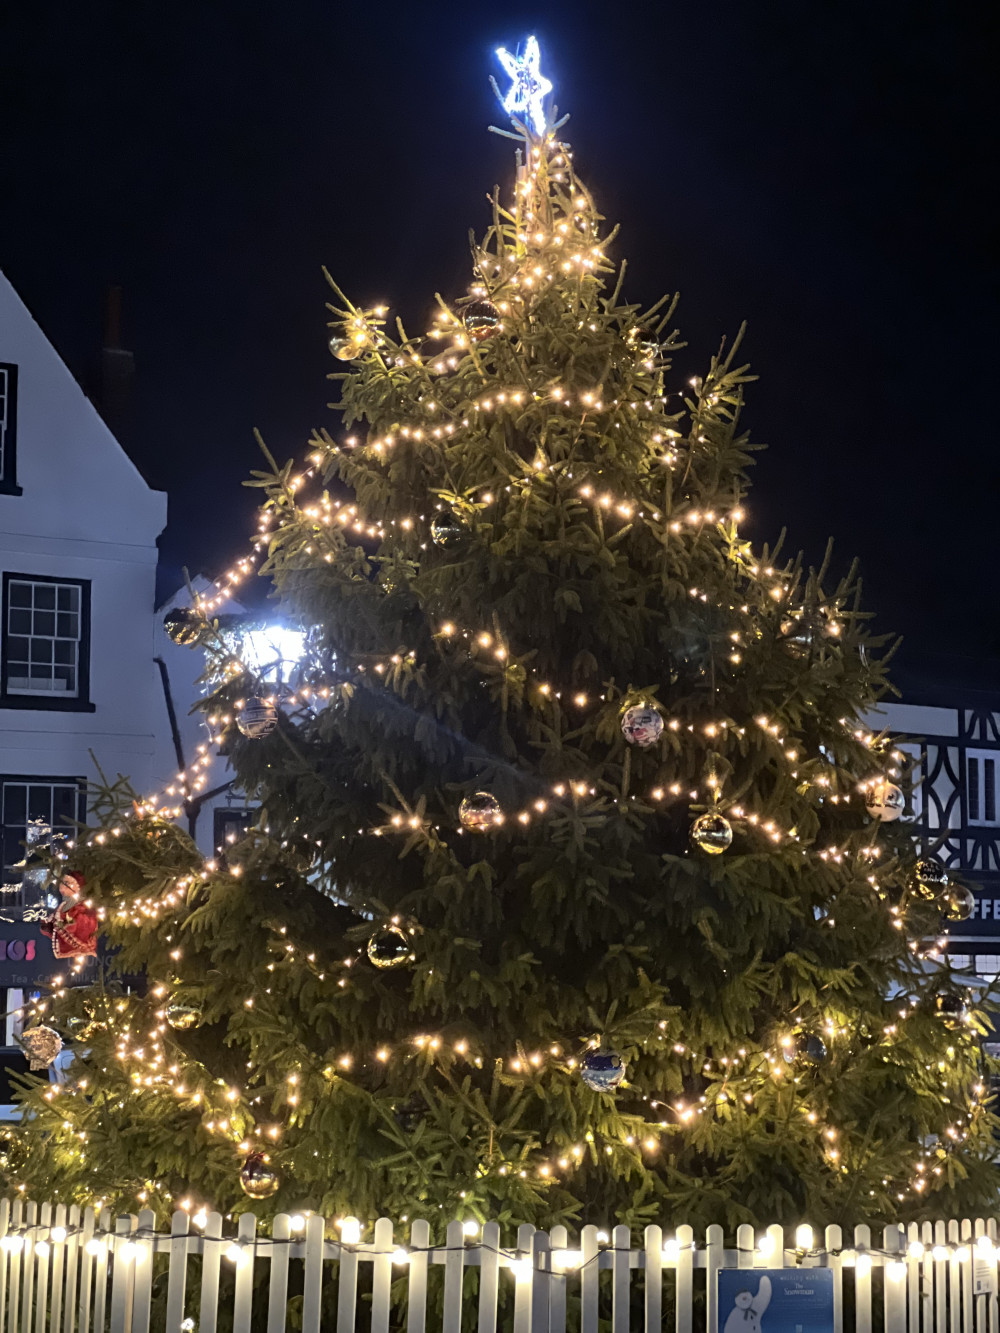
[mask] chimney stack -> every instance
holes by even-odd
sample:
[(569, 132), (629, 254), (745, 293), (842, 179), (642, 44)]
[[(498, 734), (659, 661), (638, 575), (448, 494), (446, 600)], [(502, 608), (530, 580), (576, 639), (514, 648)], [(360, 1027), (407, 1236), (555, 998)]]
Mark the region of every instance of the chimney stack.
[(121, 346), (122, 287), (115, 285), (108, 288), (105, 296), (101, 364), (101, 383), (100, 408), (106, 424), (121, 442), (126, 442), (129, 433), (131, 404), (131, 389), (134, 372), (134, 355)]

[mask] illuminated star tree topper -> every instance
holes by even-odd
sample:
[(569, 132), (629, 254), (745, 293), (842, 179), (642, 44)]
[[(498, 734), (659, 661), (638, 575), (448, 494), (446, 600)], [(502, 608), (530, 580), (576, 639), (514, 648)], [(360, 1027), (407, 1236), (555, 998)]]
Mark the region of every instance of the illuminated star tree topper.
[(543, 137), (547, 128), (546, 118), (542, 103), (543, 99), (552, 89), (552, 82), (539, 73), (540, 51), (538, 41), (533, 35), (526, 41), (523, 55), (511, 53), (502, 47), (497, 49), (496, 54), (512, 82), (510, 89), (500, 100), (507, 114), (527, 121), (536, 134)]

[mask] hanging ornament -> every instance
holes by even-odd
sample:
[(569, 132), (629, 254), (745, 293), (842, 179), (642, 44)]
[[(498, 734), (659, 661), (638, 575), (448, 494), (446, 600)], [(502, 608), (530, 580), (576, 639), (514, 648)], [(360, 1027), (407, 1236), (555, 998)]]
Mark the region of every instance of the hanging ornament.
[(691, 830), (691, 839), (697, 847), (711, 855), (721, 854), (730, 847), (733, 839), (732, 827), (727, 819), (717, 811), (710, 811), (696, 818)]
[(406, 963), (411, 963), (416, 960), (409, 939), (402, 929), (394, 924), (372, 934), (367, 945), (367, 955), (372, 964), (379, 969), (391, 969)]
[(49, 1067), (64, 1048), (60, 1035), (52, 1029), (45, 1026), (35, 1026), (23, 1032), (20, 1038), (20, 1043), (29, 1057), (29, 1068), (35, 1072)]
[(625, 1075), (625, 1065), (619, 1053), (613, 1050), (591, 1050), (584, 1055), (580, 1063), (581, 1078), (587, 1087), (598, 1092), (611, 1092), (620, 1085)]
[(259, 697), (253, 697), (247, 700), (243, 708), (236, 714), (236, 726), (243, 736), (252, 739), (262, 738), (272, 733), (278, 725), (278, 712), (275, 703)]
[(336, 359), (343, 361), (351, 361), (360, 357), (365, 349), (366, 343), (364, 339), (352, 338), (346, 338), (339, 335), (333, 335), (329, 341), (329, 349)]
[(948, 1029), (956, 1030), (963, 1026), (968, 1014), (968, 1010), (964, 997), (953, 991), (948, 991), (936, 995), (934, 1003), (936, 1014)]
[(488, 792), (479, 791), (463, 798), (459, 808), (460, 823), (467, 829), (484, 832), (500, 826), (504, 820), (499, 802)]
[(85, 884), (84, 876), (78, 872), (65, 872), (59, 883), (59, 891), (63, 899), (52, 915), (41, 922), (39, 927), (43, 935), (51, 939), (54, 958), (59, 959), (74, 957), (95, 957), (97, 952), (98, 917), (95, 909), (79, 899)]
[(663, 717), (656, 708), (648, 705), (634, 705), (625, 711), (621, 719), (621, 730), (628, 743), (646, 749), (656, 743), (664, 729)]
[(186, 1031), (199, 1026), (202, 1020), (202, 1012), (200, 1006), (191, 1003), (178, 1000), (173, 1000), (168, 1003), (165, 1010), (166, 1023), (174, 1030)]
[(944, 917), (949, 921), (962, 921), (970, 919), (975, 911), (976, 901), (973, 893), (967, 886), (956, 883), (951, 883), (944, 890), (941, 897), (942, 906)]
[(253, 1152), (246, 1159), (239, 1173), (240, 1185), (246, 1195), (255, 1200), (262, 1200), (268, 1198), (278, 1190), (280, 1183), (279, 1175), (269, 1164), (269, 1157), (264, 1152)]
[(180, 646), (194, 647), (199, 643), (205, 631), (205, 623), (193, 608), (175, 608), (166, 614), (163, 621), (164, 630), (173, 643)]
[(937, 857), (927, 857), (917, 861), (913, 870), (913, 887), (922, 897), (932, 900), (940, 895), (949, 883), (949, 876), (946, 867)]
[(900, 788), (887, 780), (883, 779), (875, 782), (867, 789), (865, 798), (868, 811), (873, 818), (883, 822), (892, 822), (900, 818), (905, 808), (905, 796)]
[(785, 1061), (789, 1063), (799, 1061), (817, 1066), (825, 1062), (828, 1052), (825, 1041), (817, 1033), (798, 1030), (786, 1041), (782, 1041), (782, 1051)]
[(800, 613), (790, 617), (781, 623), (780, 630), (782, 649), (791, 656), (801, 660), (809, 657), (812, 651), (816, 633), (816, 627), (812, 618)]
[(414, 1094), (408, 1101), (394, 1108), (393, 1115), (395, 1121), (404, 1133), (411, 1134), (415, 1132), (424, 1119), (428, 1109), (425, 1099), (419, 1094)]
[(432, 540), (436, 545), (447, 548), (456, 544), (465, 536), (466, 530), (465, 526), (452, 510), (446, 509), (435, 515), (430, 525), (430, 532)]
[(501, 314), (494, 304), (487, 300), (478, 300), (467, 306), (463, 314), (463, 323), (471, 341), (477, 343), (489, 338), (497, 331)]

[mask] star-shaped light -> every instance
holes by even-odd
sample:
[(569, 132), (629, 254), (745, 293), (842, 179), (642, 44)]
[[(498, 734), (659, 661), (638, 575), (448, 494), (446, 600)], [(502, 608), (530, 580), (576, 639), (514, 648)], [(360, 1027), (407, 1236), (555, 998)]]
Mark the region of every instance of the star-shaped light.
[(513, 82), (509, 91), (503, 101), (504, 108), (509, 115), (528, 119), (537, 135), (542, 136), (546, 133), (546, 120), (541, 101), (552, 90), (552, 83), (541, 75), (539, 70), (540, 52), (537, 39), (532, 35), (526, 40), (524, 56), (512, 54), (504, 48), (498, 48), (496, 52), (498, 58)]

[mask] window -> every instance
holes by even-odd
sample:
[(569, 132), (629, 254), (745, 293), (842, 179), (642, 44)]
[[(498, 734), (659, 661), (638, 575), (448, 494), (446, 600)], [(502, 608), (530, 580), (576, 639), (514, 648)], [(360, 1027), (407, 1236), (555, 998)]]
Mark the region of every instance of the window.
[(17, 1044), (17, 1038), (22, 1032), (22, 1008), (25, 998), (24, 989), (13, 987), (0, 989), (0, 1004), (3, 1004), (4, 1022), (2, 1039), (0, 1045), (9, 1049), (20, 1049)]
[(17, 414), (17, 366), (9, 363), (0, 363), (0, 493), (21, 494), (21, 489), (16, 484), (16, 436)]
[(224, 860), (227, 851), (239, 839), (253, 823), (257, 814), (256, 810), (228, 807), (216, 807), (213, 813), (213, 847), (216, 854)]
[(966, 798), (969, 825), (1000, 826), (1000, 810), (997, 799), (997, 781), (1000, 762), (1000, 750), (968, 750), (966, 754)]
[(952, 968), (959, 970), (965, 970), (969, 968), (972, 963), (971, 955), (954, 953), (949, 952), (948, 956), (948, 960)]
[(994, 954), (976, 955), (976, 971), (981, 976), (988, 977), (992, 977), (1000, 974), (1000, 955)]
[(1, 907), (29, 908), (43, 905), (42, 887), (25, 866), (25, 846), (30, 822), (40, 821), (55, 833), (64, 832), (72, 836), (74, 821), (83, 822), (86, 814), (84, 780), (76, 778), (12, 776), (0, 778), (0, 833), (3, 863)]
[(5, 573), (3, 582), (2, 673), (0, 680), (0, 705), (14, 707), (94, 711), (89, 698), (90, 581), (52, 578), (46, 576)]

